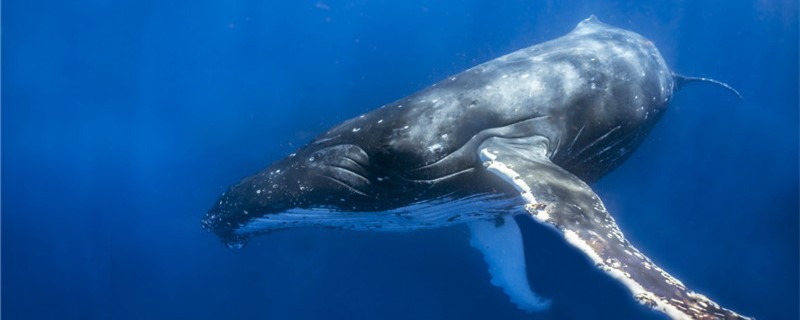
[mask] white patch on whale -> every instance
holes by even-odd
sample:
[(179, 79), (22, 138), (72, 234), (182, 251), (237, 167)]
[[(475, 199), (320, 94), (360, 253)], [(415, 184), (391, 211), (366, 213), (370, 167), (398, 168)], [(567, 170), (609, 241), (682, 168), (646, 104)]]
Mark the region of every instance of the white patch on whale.
[(494, 194), (484, 194), (458, 199), (442, 198), (418, 202), (408, 206), (380, 212), (349, 212), (345, 215), (340, 211), (324, 208), (297, 208), (256, 218), (236, 229), (235, 233), (239, 235), (249, 235), (290, 228), (321, 227), (362, 231), (376, 231), (405, 232), (443, 227), (478, 220), (494, 219), (496, 217), (522, 213), (522, 210), (514, 210), (519, 204), (518, 199), (506, 199)]
[(468, 224), (471, 235), (470, 244), (483, 253), (484, 259), (489, 266), (489, 272), (492, 277), (491, 284), (500, 287), (519, 308), (529, 312), (546, 310), (551, 305), (549, 301), (541, 298), (530, 289), (526, 273), (526, 265), (522, 240), (519, 228), (513, 217), (509, 216), (504, 219), (502, 224), (498, 225), (493, 221), (475, 221)]

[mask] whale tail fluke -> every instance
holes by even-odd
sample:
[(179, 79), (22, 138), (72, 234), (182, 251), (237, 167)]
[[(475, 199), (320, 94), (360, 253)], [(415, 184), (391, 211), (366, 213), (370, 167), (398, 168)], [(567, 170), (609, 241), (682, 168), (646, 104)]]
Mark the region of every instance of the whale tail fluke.
[(740, 101), (743, 101), (743, 97), (738, 91), (728, 84), (721, 81), (709, 78), (699, 77), (689, 77), (678, 74), (673, 72), (673, 76), (675, 80), (676, 86), (676, 90), (682, 88), (685, 84), (695, 82), (703, 82), (715, 84), (720, 86), (726, 89), (736, 95)]

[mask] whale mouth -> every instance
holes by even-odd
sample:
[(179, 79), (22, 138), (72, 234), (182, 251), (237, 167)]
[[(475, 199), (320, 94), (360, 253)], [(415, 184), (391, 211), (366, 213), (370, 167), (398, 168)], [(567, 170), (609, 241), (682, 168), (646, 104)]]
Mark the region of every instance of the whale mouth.
[[(204, 229), (217, 235), (230, 247), (242, 247), (252, 232), (239, 232), (242, 228), (257, 219), (266, 220), (282, 216), (280, 214), (296, 208), (329, 208), (333, 211), (346, 210), (342, 206), (346, 204), (350, 207), (359, 206), (367, 199), (371, 199), (370, 178), (365, 168), (368, 164), (365, 152), (356, 145), (348, 144), (308, 147), (274, 163), (260, 172), (244, 179), (232, 186), (223, 194), (206, 214), (201, 224)], [(297, 224), (302, 224), (303, 220), (295, 219), (289, 224), (261, 228), (257, 233), (265, 233), (277, 230), (290, 228)]]
[(232, 249), (240, 249), (244, 247), (248, 241), (248, 237), (244, 237), (236, 234), (231, 227), (232, 227), (232, 223), (228, 222), (222, 222), (223, 218), (221, 214), (214, 210), (218, 207), (216, 205), (215, 208), (210, 211), (206, 214), (205, 218), (201, 220), (201, 226), (205, 231), (216, 234), (226, 246)]
[(480, 194), (467, 197), (455, 198), (448, 196), (417, 202), (406, 206), (382, 211), (344, 211), (332, 208), (296, 208), (255, 218), (236, 229), (223, 240), (227, 242), (231, 242), (235, 245), (244, 241), (249, 237), (282, 230), (305, 228), (320, 228), (344, 230), (366, 231), (404, 232), (437, 228), (510, 214), (518, 204), (518, 200), (498, 194)]

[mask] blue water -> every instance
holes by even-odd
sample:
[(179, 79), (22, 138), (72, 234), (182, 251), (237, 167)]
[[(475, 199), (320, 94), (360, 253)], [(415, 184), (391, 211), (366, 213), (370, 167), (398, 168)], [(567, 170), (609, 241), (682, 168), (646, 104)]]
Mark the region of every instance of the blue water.
[(684, 283), (729, 308), (762, 319), (798, 319), (798, 281), (798, 2), (789, 0), (719, 1), (427, 1), (99, 1), (11, 0), (2, 2), (2, 319), (664, 319), (636, 303), (625, 288), (600, 271), (553, 232), (525, 218), (518, 219), (523, 232), (531, 286), (554, 303), (548, 312), (528, 314), (518, 310), (490, 281), (481, 255), (469, 246), (465, 227), (397, 234), (315, 230), (288, 231), (255, 238), (245, 250), (232, 251), (200, 228), (200, 218), (227, 186), (277, 160), (339, 122), (412, 93), (457, 72), (509, 52), (565, 34), (591, 13), (612, 25), (636, 31), (654, 41), (672, 69), (687, 75), (707, 76), (726, 81), (741, 91), (744, 103), (715, 86), (694, 85), (677, 93), (669, 110), (633, 158), (594, 186), (631, 241)]

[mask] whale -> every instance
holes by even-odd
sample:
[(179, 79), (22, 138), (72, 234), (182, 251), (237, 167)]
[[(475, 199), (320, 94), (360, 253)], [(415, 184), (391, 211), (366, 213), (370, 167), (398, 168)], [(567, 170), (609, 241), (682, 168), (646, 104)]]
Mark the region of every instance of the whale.
[(528, 282), (521, 231), (515, 219), (528, 218), (546, 226), (584, 254), (597, 267), (627, 287), (637, 301), (674, 319), (749, 319), (692, 290), (665, 271), (628, 241), (603, 203), (590, 186), (629, 158), (664, 114), (674, 93), (689, 82), (714, 82), (742, 98), (731, 86), (713, 79), (685, 77), (671, 71), (653, 43), (637, 33), (607, 25), (592, 15), (564, 36), (507, 54), (449, 77), (421, 91), (351, 119), (323, 133), (308, 144), (252, 176), (244, 178), (224, 192), (202, 219), (202, 227), (218, 236), (230, 248), (240, 248), (256, 235), (301, 228), (325, 228), (380, 232), (406, 232), (465, 224), (470, 234), (470, 244), (482, 253), (493, 282), (518, 308), (531, 312), (546, 310), (551, 301), (535, 293)]

